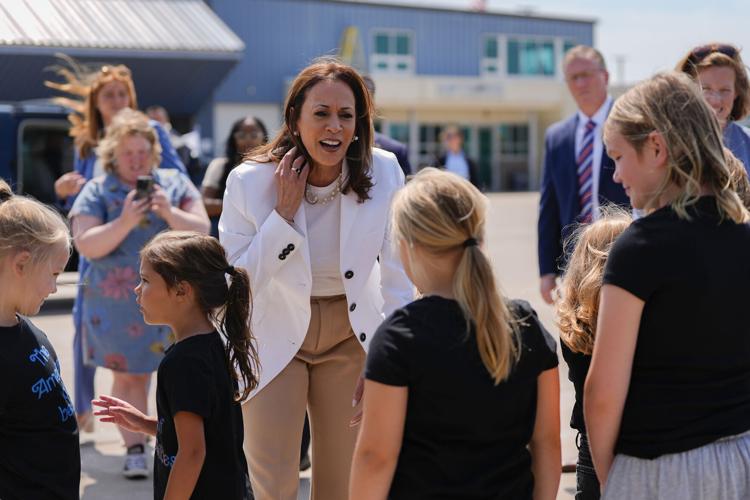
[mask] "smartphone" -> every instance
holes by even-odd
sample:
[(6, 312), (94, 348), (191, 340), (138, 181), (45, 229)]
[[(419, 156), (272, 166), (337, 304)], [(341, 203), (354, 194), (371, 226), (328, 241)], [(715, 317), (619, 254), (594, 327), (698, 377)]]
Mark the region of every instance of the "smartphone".
[(152, 176), (148, 175), (138, 176), (136, 184), (136, 192), (135, 199), (138, 200), (150, 197), (154, 190), (154, 180)]

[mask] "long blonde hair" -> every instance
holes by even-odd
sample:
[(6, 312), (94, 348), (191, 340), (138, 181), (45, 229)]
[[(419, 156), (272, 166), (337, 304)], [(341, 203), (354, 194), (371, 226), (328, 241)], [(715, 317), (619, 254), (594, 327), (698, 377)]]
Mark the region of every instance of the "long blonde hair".
[(640, 154), (650, 134), (657, 131), (663, 138), (668, 152), (667, 174), (662, 184), (646, 206), (647, 210), (656, 208), (656, 202), (671, 185), (677, 188), (678, 194), (671, 204), (678, 216), (684, 219), (690, 219), (687, 208), (698, 200), (704, 187), (716, 198), (720, 217), (730, 219), (737, 223), (748, 222), (750, 215), (734, 190), (728, 165), (731, 153), (723, 146), (721, 130), (715, 114), (706, 102), (696, 84), (685, 74), (674, 72), (660, 73), (635, 86), (616, 101), (605, 124), (604, 131), (605, 137), (616, 131)]
[(61, 64), (54, 67), (57, 74), (62, 78), (63, 82), (44, 81), (46, 86), (63, 92), (71, 97), (57, 96), (54, 101), (73, 110), (68, 118), (72, 125), (70, 134), (73, 138), (78, 153), (81, 158), (88, 156), (97, 145), (103, 133), (104, 123), (96, 104), (99, 91), (107, 84), (113, 81), (117, 81), (123, 83), (127, 89), (130, 109), (137, 109), (137, 99), (133, 80), (129, 68), (123, 65), (101, 65), (95, 68), (90, 68), (79, 63), (69, 56), (58, 55), (66, 65)]
[(43, 262), (49, 258), (56, 244), (61, 242), (65, 244), (69, 253), (71, 249), (70, 236), (68, 226), (59, 213), (37, 201), (27, 197), (14, 195), (10, 187), (4, 180), (0, 179), (0, 259), (26, 250), (30, 253), (32, 262), (36, 264)]
[(428, 254), (441, 255), (452, 252), (462, 252), (453, 280), (453, 293), (465, 316), (468, 330), (473, 323), (481, 360), (496, 384), (506, 379), (520, 354), (517, 323), (499, 290), (488, 258), (478, 244), (484, 239), (485, 216), (487, 200), (471, 183), (454, 174), (431, 168), (425, 168), (415, 175), (405, 187), (395, 194), (392, 209), (392, 229), (395, 240), (404, 240), (410, 247), (418, 246)]
[(575, 246), (567, 265), (560, 288), (561, 298), (556, 304), (557, 324), (560, 331), (560, 339), (574, 352), (592, 355), (599, 305), (599, 293), (601, 288), (606, 261), (613, 244), (617, 238), (632, 223), (632, 216), (625, 210), (615, 206), (602, 207), (602, 216), (591, 224), (581, 225), (569, 239)]

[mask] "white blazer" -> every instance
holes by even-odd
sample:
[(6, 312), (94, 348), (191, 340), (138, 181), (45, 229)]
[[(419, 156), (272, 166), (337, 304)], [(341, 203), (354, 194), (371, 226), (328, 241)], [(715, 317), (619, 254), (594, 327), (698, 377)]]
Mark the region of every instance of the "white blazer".
[[(228, 177), (219, 226), (220, 241), (226, 250), (230, 264), (246, 269), (249, 274), (253, 304), (250, 322), (251, 330), (257, 341), (260, 364), (259, 384), (250, 397), (257, 393), (285, 368), (299, 350), (306, 335), (311, 317), (310, 303), (312, 280), (304, 201), (294, 216), (294, 226), (287, 223), (275, 210), (277, 191), (274, 175), (276, 164), (246, 162), (234, 169)], [(373, 148), (371, 175), (374, 184), (369, 193), (371, 199), (359, 204), (357, 195), (350, 190), (341, 200), (340, 247), (340, 271), (348, 303), (350, 324), (363, 348), (367, 350), (371, 337), (386, 315), (414, 299), (414, 288), (404, 272), (397, 250), (391, 244), (389, 230), (390, 206), (393, 195), (404, 183), (404, 177), (394, 154)]]

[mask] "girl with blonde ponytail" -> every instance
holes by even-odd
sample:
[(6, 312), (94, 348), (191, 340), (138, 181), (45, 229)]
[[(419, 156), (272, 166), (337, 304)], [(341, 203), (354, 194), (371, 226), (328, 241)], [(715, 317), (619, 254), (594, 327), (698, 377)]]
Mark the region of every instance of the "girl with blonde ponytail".
[[(375, 334), (367, 358), (363, 423), (355, 452), (350, 490), (351, 499), (486, 498), (555, 499), (560, 476), (559, 391), (555, 344), (527, 302), (505, 300), (501, 295), (489, 261), (481, 246), (484, 238), (486, 198), (467, 181), (451, 173), (429, 168), (421, 170), (395, 197), (392, 208), (392, 230), (407, 274), (423, 296), (389, 316)], [(434, 470), (451, 472), (436, 477)]]

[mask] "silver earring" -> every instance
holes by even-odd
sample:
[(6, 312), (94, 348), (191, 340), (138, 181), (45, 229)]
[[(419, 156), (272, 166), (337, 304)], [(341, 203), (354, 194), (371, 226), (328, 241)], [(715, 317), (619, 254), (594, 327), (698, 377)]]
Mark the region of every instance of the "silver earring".
[(358, 141), (359, 138), (356, 134), (353, 138), (352, 142), (354, 142)]
[(296, 131), (292, 133), (294, 134), (292, 135), (299, 136), (299, 132), (297, 131)]

